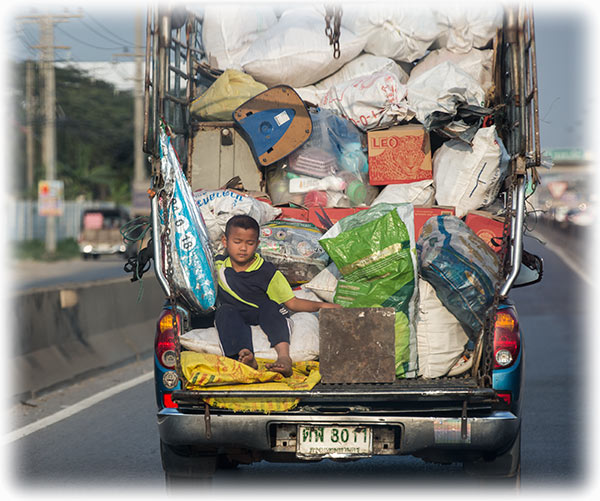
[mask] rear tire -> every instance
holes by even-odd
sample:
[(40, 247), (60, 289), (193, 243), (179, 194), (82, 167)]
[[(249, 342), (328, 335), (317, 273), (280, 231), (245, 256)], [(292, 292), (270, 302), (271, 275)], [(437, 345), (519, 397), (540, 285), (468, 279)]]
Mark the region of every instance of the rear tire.
[(503, 453), (490, 460), (482, 459), (466, 462), (463, 465), (465, 472), (488, 481), (498, 481), (504, 484), (509, 484), (514, 485), (517, 489), (520, 485), (521, 465), (521, 431), (520, 429), (512, 445)]
[(168, 488), (193, 485), (209, 485), (216, 470), (217, 462), (217, 457), (216, 453), (204, 452), (193, 450), (188, 447), (175, 447), (165, 443), (161, 439), (160, 446), (162, 463), (165, 474), (166, 484)]

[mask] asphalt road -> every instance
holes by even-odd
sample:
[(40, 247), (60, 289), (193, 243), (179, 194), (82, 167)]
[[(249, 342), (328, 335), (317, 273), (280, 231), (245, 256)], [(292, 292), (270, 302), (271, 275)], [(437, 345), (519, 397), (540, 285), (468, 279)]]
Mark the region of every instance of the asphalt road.
[[(545, 276), (541, 284), (514, 290), (511, 296), (517, 301), (526, 352), (525, 390), (523, 409), (523, 427), (521, 495), (525, 497), (587, 497), (595, 481), (589, 457), (593, 444), (588, 433), (593, 431), (588, 415), (592, 396), (589, 375), (592, 361), (589, 321), (591, 290), (589, 272), (580, 256), (569, 258), (565, 243), (551, 243), (548, 249), (528, 237), (525, 249), (543, 256), (545, 263)], [(46, 495), (124, 495), (128, 497), (164, 497), (166, 492), (159, 454), (153, 387), (150, 378), (141, 383), (113, 395), (66, 418), (12, 442), (8, 448), (8, 485), (20, 496), (42, 493)], [(327, 461), (311, 464), (273, 464), (264, 462), (239, 468), (233, 472), (220, 471), (207, 491), (190, 494), (196, 497), (222, 497), (227, 494), (238, 494), (242, 497), (323, 498), (343, 493), (345, 497), (383, 495), (398, 497), (432, 495), (464, 499), (485, 489), (487, 496), (500, 493), (492, 486), (472, 484), (457, 465), (431, 465), (417, 459), (398, 457), (343, 463)], [(152, 371), (151, 360), (144, 360), (9, 409), (9, 429), (15, 430), (65, 409), (106, 389), (118, 390), (120, 384)], [(557, 250), (569, 264), (555, 254), (551, 249)]]

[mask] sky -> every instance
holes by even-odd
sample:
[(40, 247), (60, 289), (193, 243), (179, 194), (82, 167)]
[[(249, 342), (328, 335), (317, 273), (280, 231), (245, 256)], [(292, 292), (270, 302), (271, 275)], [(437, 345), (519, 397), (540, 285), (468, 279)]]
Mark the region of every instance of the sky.
[[(593, 41), (598, 15), (591, 2), (575, 0), (561, 3), (541, 1), (533, 2), (536, 34), (539, 98), (540, 136), (542, 149), (563, 147), (590, 149), (593, 142), (590, 136), (592, 113), (596, 98), (590, 84), (594, 76), (591, 66)], [(146, 3), (139, 1), (118, 4), (94, 1), (83, 3), (38, 1), (30, 0), (22, 3), (4, 18), (9, 24), (7, 49), (5, 59), (10, 60), (36, 57), (37, 51), (31, 47), (37, 44), (38, 36), (37, 24), (18, 17), (41, 14), (51, 9), (52, 13), (78, 16), (56, 25), (55, 34), (55, 45), (71, 47), (67, 50), (56, 50), (57, 61), (70, 61), (82, 62), (115, 60), (114, 54), (130, 53), (134, 52), (136, 12), (142, 12), (144, 25)], [(125, 70), (115, 67), (115, 71), (123, 72), (123, 78), (130, 74)], [(119, 61), (132, 61), (132, 58), (120, 57)]]

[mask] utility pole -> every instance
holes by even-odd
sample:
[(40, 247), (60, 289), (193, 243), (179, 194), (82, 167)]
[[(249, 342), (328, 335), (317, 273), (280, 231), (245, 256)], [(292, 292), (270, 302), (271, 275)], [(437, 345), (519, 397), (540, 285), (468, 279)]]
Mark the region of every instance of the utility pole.
[(147, 190), (149, 186), (149, 181), (146, 169), (146, 161), (143, 152), (143, 106), (144, 90), (143, 83), (144, 79), (143, 74), (143, 62), (144, 58), (143, 43), (143, 19), (141, 10), (138, 10), (135, 19), (135, 30), (136, 34), (135, 47), (135, 51), (133, 55), (128, 53), (117, 54), (113, 54), (113, 57), (133, 57), (135, 61), (134, 114), (134, 173), (132, 185), (132, 216), (149, 214), (150, 208), (147, 196)]
[[(80, 15), (47, 15), (38, 16), (23, 16), (17, 19), (39, 22), (40, 34), (40, 44), (33, 47), (41, 51), (41, 70), (43, 77), (43, 115), (42, 148), (42, 162), (44, 166), (46, 180), (52, 181), (56, 179), (56, 90), (54, 64), (54, 50), (59, 49), (69, 49), (70, 47), (54, 45), (54, 23), (65, 22), (70, 18), (81, 17)], [(52, 253), (56, 251), (56, 221), (55, 216), (50, 215), (46, 217), (46, 229), (45, 248), (47, 252)]]
[(33, 128), (34, 112), (35, 106), (33, 96), (33, 60), (27, 60), (25, 64), (25, 72), (26, 102), (25, 106), (26, 118), (26, 183), (27, 193), (31, 194), (33, 192), (34, 184), (34, 155)]

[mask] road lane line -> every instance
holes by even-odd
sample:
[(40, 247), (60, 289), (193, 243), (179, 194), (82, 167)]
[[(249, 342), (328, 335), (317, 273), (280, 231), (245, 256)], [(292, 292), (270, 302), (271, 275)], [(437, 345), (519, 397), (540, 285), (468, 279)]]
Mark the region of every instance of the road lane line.
[(544, 245), (558, 257), (574, 272), (589, 285), (593, 287), (595, 284), (593, 280), (593, 275), (590, 276), (589, 269), (587, 273), (574, 262), (559, 246), (554, 244), (547, 238), (540, 234), (536, 232), (532, 232), (533, 236), (544, 242)]
[(4, 442), (6, 444), (13, 442), (67, 418), (76, 414), (102, 401), (119, 393), (151, 379), (154, 373), (152, 371), (143, 374), (133, 379), (102, 391), (51, 415), (41, 419), (5, 435)]

